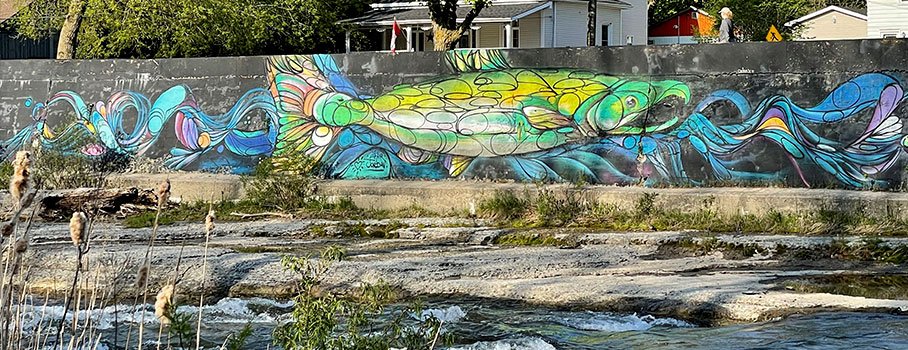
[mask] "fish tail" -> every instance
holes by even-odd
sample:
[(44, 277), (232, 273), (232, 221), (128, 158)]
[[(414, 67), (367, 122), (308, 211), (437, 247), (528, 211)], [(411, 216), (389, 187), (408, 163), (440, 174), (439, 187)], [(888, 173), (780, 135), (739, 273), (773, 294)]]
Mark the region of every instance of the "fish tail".
[(279, 128), (274, 153), (276, 166), (287, 160), (289, 156), (305, 155), (317, 162), (322, 158), (342, 129), (357, 122), (355, 111), (351, 111), (348, 102), (362, 99), (353, 86), (340, 71), (333, 59), (328, 55), (312, 55), (310, 56), (279, 56), (270, 58), (267, 63), (269, 87), (277, 111)]

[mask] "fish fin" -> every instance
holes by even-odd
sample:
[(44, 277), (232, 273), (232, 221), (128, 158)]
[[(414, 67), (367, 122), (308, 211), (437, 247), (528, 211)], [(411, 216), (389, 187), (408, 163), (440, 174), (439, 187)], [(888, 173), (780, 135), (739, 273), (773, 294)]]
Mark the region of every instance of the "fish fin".
[(676, 116), (671, 119), (661, 124), (647, 127), (645, 131), (649, 133), (659, 132), (667, 129), (673, 126), (678, 123), (680, 119)]
[(329, 55), (315, 55), (309, 56), (297, 55), (295, 56), (275, 56), (268, 59), (267, 66), (270, 93), (274, 101), (278, 119), (278, 130), (275, 150), (273, 155), (278, 158), (290, 156), (290, 153), (302, 153), (319, 161), (340, 130), (320, 123), (317, 115), (316, 103), (321, 97), (331, 93), (340, 93), (354, 98), (358, 97), (355, 88), (342, 74)]
[(511, 68), (501, 50), (493, 49), (487, 50), (455, 50), (447, 51), (446, 56), (446, 60), (450, 67), (457, 73), (509, 69)]
[(433, 159), (433, 155), (432, 153), (410, 147), (402, 146), (397, 153), (398, 157), (405, 162), (414, 165), (423, 164)]
[(449, 171), (450, 177), (456, 177), (462, 174), (469, 166), (472, 162), (474, 158), (470, 157), (460, 156), (450, 156), (449, 159), (450, 163), (447, 167)]
[(561, 129), (562, 128), (575, 126), (573, 120), (556, 111), (544, 108), (532, 106), (523, 108), (523, 112), (531, 126), (539, 130)]

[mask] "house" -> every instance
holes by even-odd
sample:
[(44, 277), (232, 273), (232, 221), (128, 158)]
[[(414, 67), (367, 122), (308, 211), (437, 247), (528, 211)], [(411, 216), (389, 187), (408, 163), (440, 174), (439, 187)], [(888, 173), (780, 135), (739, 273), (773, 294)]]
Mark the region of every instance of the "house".
[(689, 7), (668, 18), (650, 26), (648, 35), (650, 43), (656, 45), (681, 44), (697, 44), (696, 36), (708, 36), (712, 31), (716, 22), (716, 18), (704, 11), (695, 7)]
[(867, 38), (908, 38), (908, 0), (873, 0), (867, 2)]
[(40, 40), (32, 40), (19, 37), (15, 30), (9, 24), (9, 20), (13, 18), (19, 10), (28, 0), (8, 0), (4, 1), (0, 1), (0, 59), (21, 59), (44, 58), (55, 58), (56, 54), (59, 35), (55, 34)]
[[(575, 0), (495, 0), (492, 5), (482, 10), (474, 21), (470, 31), (460, 42), (458, 48), (537, 48), (586, 46), (587, 26), (587, 1)], [(395, 45), (398, 50), (417, 51), (431, 51), (433, 47), (431, 30), (432, 26), (427, 7), (424, 2), (400, 2), (405, 0), (381, 0), (371, 5), (372, 9), (360, 17), (341, 21), (356, 25), (358, 31), (369, 38), (372, 50), (381, 51), (390, 50), (391, 28), (395, 19), (411, 40), (399, 36)], [(643, 45), (647, 43), (647, 0), (598, 0), (596, 44), (604, 46), (630, 45)], [(462, 3), (457, 12), (459, 22), (470, 9), (470, 5)]]
[(848, 9), (836, 6), (829, 6), (789, 22), (785, 23), (785, 27), (800, 28), (798, 36), (795, 40), (831, 40), (862, 39), (867, 37), (868, 29), (868, 17), (865, 10), (853, 9)]

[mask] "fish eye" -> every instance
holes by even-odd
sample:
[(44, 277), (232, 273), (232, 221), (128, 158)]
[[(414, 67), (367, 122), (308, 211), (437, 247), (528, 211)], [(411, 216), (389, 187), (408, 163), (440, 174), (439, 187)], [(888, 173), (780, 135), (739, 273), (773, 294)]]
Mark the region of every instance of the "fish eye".
[(333, 136), (333, 131), (329, 128), (324, 126), (320, 126), (314, 130), (312, 136), (312, 140), (313, 144), (319, 147), (323, 147), (327, 145), (331, 140)]
[(632, 96), (630, 96), (625, 99), (625, 103), (626, 107), (630, 108), (634, 108), (637, 106), (638, 102), (637, 98)]

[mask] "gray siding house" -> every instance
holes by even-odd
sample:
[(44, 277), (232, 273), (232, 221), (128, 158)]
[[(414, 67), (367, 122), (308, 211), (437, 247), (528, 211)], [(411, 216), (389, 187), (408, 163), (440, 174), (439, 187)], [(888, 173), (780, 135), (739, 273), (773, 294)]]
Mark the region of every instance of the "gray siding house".
[[(537, 48), (586, 46), (587, 16), (587, 2), (579, 0), (495, 0), (492, 6), (485, 8), (475, 20), (467, 37), (460, 41), (459, 48)], [(363, 16), (342, 21), (357, 25), (358, 30), (369, 34), (375, 50), (381, 51), (390, 50), (391, 29), (395, 19), (411, 40), (399, 37), (395, 45), (399, 51), (431, 51), (433, 46), (428, 8), (421, 2), (403, 2), (392, 0), (373, 2), (372, 9)], [(647, 0), (599, 0), (597, 12), (597, 44), (605, 46), (632, 45), (645, 45), (647, 41)], [(458, 17), (462, 18), (469, 10), (469, 5), (463, 4), (458, 11)]]

